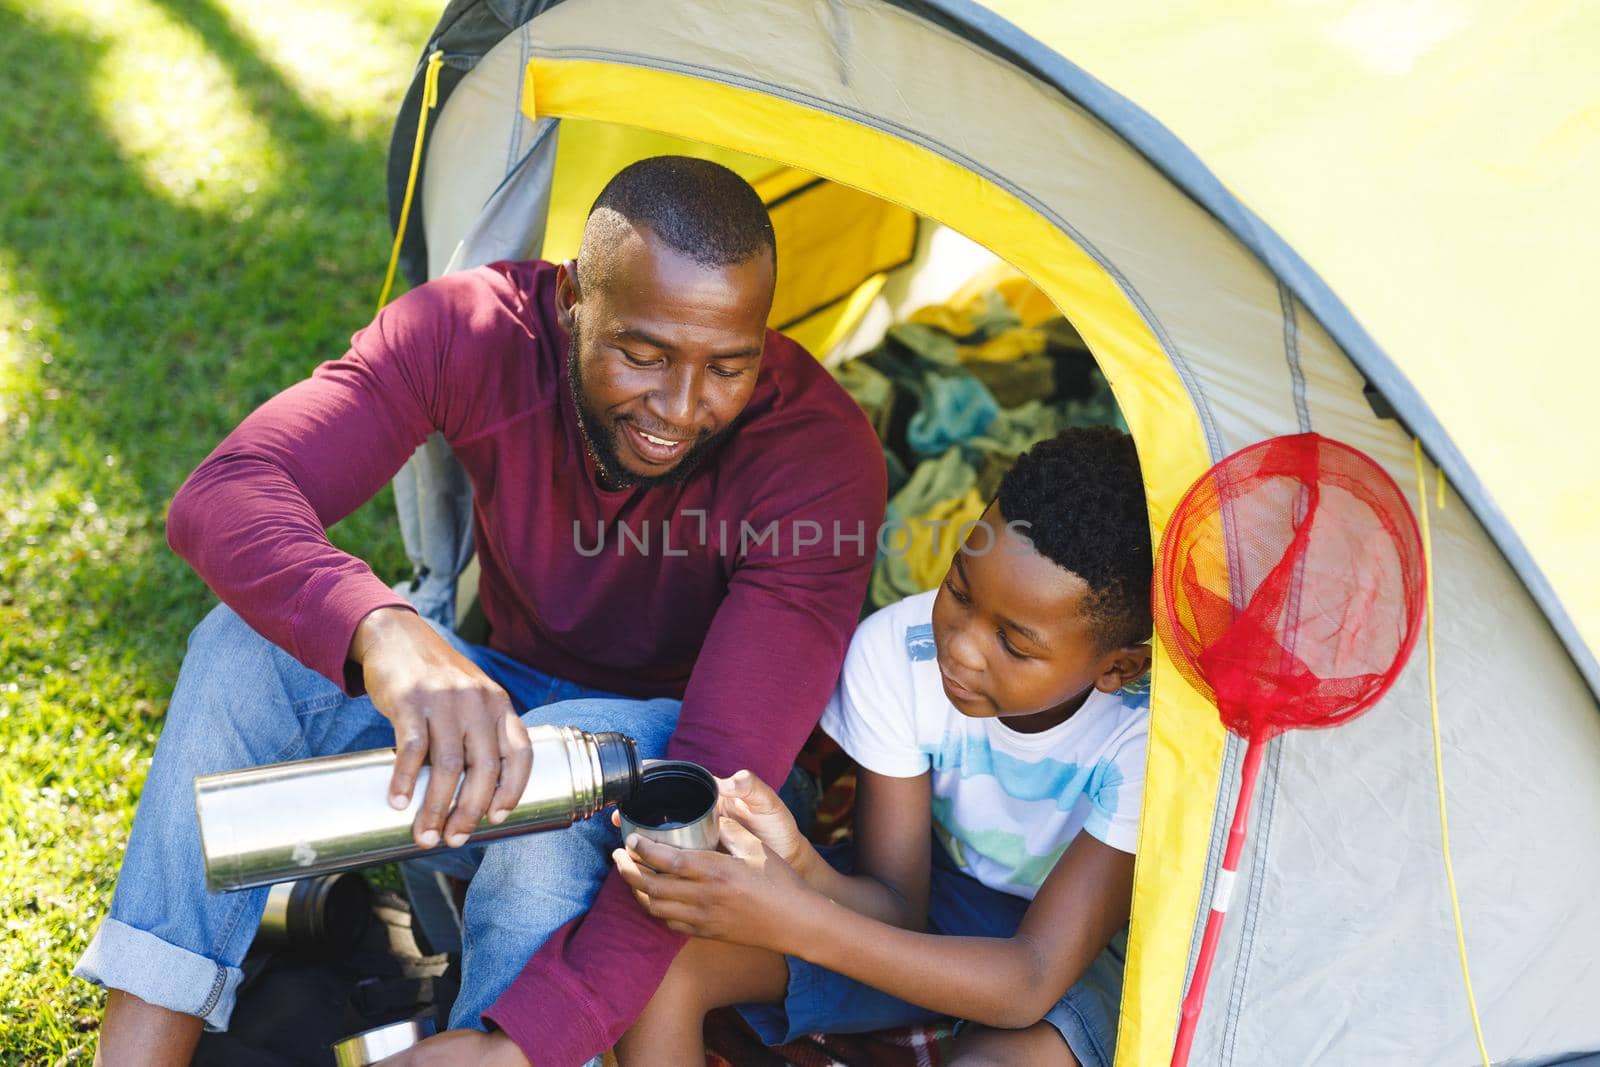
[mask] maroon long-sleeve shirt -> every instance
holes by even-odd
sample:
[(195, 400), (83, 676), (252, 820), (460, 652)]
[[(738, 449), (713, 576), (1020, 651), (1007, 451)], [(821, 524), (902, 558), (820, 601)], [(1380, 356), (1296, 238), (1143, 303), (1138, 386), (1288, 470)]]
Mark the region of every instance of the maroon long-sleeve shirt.
[[(357, 623), (377, 607), (407, 605), (361, 562), (332, 546), (323, 531), (375, 494), (433, 430), (442, 433), (472, 480), (481, 601), (494, 648), (547, 673), (626, 695), (682, 697), (683, 707), (669, 753), (726, 774), (745, 766), (770, 781), (780, 781), (827, 700), (860, 609), (885, 498), (885, 474), (874, 434), (853, 401), (798, 344), (769, 331), (754, 393), (731, 433), (682, 485), (603, 490), (581, 437), (565, 374), (569, 338), (556, 319), (554, 267), (541, 263), (501, 263), (432, 281), (397, 300), (354, 337), (350, 351), (264, 404), (221, 443), (181, 487), (169, 515), (169, 541), (223, 600), (263, 635), (353, 694), (362, 684), (345, 659)], [(555, 935), (487, 1014), (540, 1066), (580, 1063), (614, 1042), (651, 996), (682, 940), (641, 911), (613, 871), (590, 912)]]

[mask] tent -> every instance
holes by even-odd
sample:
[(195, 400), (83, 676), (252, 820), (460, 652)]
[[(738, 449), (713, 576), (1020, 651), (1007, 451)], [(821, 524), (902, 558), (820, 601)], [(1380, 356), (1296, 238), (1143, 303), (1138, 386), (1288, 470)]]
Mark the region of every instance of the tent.
[[(1600, 224), (1588, 177), (1600, 172), (1600, 20), (1579, 0), (1520, 10), (1488, 0), (1307, 0), (1292, 4), (1093, 4), (1048, 0), (661, 0), (453, 0), (425, 48), (396, 127), (388, 183), (402, 269), (412, 282), (500, 258), (571, 255), (584, 212), (603, 179), (628, 160), (668, 150), (720, 158), (757, 182), (779, 219), (782, 322), (825, 358), (844, 359), (881, 320), (988, 256), (1023, 271), (1078, 328), (1110, 382), (1142, 456), (1154, 536), (1190, 482), (1223, 455), (1271, 435), (1313, 430), (1365, 450), (1407, 488), (1425, 478), (1432, 530), (1439, 708), (1461, 925), (1488, 1054), (1498, 1063), (1550, 1063), (1600, 1048), (1600, 908), (1591, 903), (1600, 874), (1600, 668), (1587, 642), (1600, 641), (1600, 580), (1582, 557), (1594, 540), (1600, 431), (1585, 406), (1600, 384), (1583, 298)], [(1273, 743), (1195, 1052), (1199, 1063), (1465, 1063), (1479, 1060), (1442, 857), (1427, 656), (1419, 651), (1393, 690), (1365, 718), (1336, 731), (1287, 735)], [(1165, 1063), (1221, 852), (1238, 771), (1236, 746), (1158, 648), (1153, 685), (1153, 722), (1118, 1053), (1124, 1064)], [(471, 552), (459, 477), (438, 445), (426, 447), (396, 484), (409, 547), (442, 614)]]

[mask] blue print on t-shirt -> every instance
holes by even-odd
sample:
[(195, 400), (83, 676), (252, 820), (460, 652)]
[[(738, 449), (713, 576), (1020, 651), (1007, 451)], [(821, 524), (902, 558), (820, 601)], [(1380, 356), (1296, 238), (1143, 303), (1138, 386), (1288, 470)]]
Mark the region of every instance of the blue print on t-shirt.
[(1101, 759), (1091, 774), (1086, 791), (1100, 809), (1109, 813), (1118, 811), (1118, 798), (1119, 790), (1125, 779), (1123, 772), (1112, 760)]
[(937, 649), (931, 624), (922, 624), (908, 628), (905, 635), (905, 642), (909, 659), (914, 662), (936, 659)]
[(1005, 792), (1016, 799), (1028, 801), (1054, 799), (1059, 810), (1070, 810), (1087, 784), (1090, 770), (1078, 764), (1046, 758), (1023, 760), (1004, 752), (995, 752), (982, 736), (952, 732), (945, 734), (939, 744), (925, 744), (919, 747), (929, 758), (932, 771), (957, 771), (962, 780), (983, 776), (996, 777)]
[(1148, 709), (1150, 702), (1150, 677), (1147, 673), (1138, 679), (1126, 684), (1117, 691), (1117, 695), (1121, 700), (1125, 707), (1136, 710)]

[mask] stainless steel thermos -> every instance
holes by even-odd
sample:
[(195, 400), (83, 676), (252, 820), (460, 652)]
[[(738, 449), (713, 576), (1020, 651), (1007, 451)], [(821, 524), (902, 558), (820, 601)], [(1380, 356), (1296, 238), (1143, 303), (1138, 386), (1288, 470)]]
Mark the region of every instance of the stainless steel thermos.
[[(251, 888), (397, 860), (424, 853), (412, 840), (411, 828), (426, 791), (429, 769), (422, 768), (409, 807), (398, 811), (388, 804), (388, 789), (396, 756), (391, 748), (200, 776), (193, 782), (208, 889), (215, 891)], [(538, 726), (528, 729), (534, 755), (529, 780), (519, 803), (502, 824), (480, 823), (469, 842), (478, 843), (533, 831), (563, 827), (631, 797), (640, 787), (641, 767), (634, 739), (615, 732), (588, 733), (572, 727)]]

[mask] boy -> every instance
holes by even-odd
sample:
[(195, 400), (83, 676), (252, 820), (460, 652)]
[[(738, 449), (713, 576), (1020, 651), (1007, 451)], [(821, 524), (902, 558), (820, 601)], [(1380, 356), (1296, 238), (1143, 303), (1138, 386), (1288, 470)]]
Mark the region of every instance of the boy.
[(706, 1011), (735, 1003), (770, 1044), (811, 1032), (859, 1032), (955, 1016), (971, 1021), (957, 1037), (955, 1063), (1109, 1064), (1114, 1051), (1122, 962), (1112, 940), (1128, 921), (1148, 722), (1148, 698), (1124, 689), (1148, 671), (1152, 556), (1139, 466), (1131, 438), (1108, 428), (1070, 430), (1026, 453), (1006, 477), (982, 521), (968, 533), (940, 588), (883, 609), (859, 627), (822, 725), (859, 764), (854, 856), (819, 854), (802, 836), (770, 788), (744, 771), (722, 784), (724, 853), (686, 852), (632, 836), (612, 857), (644, 908), (676, 931), (694, 935), (617, 1051), (622, 1063), (703, 1064), (701, 1028)]

